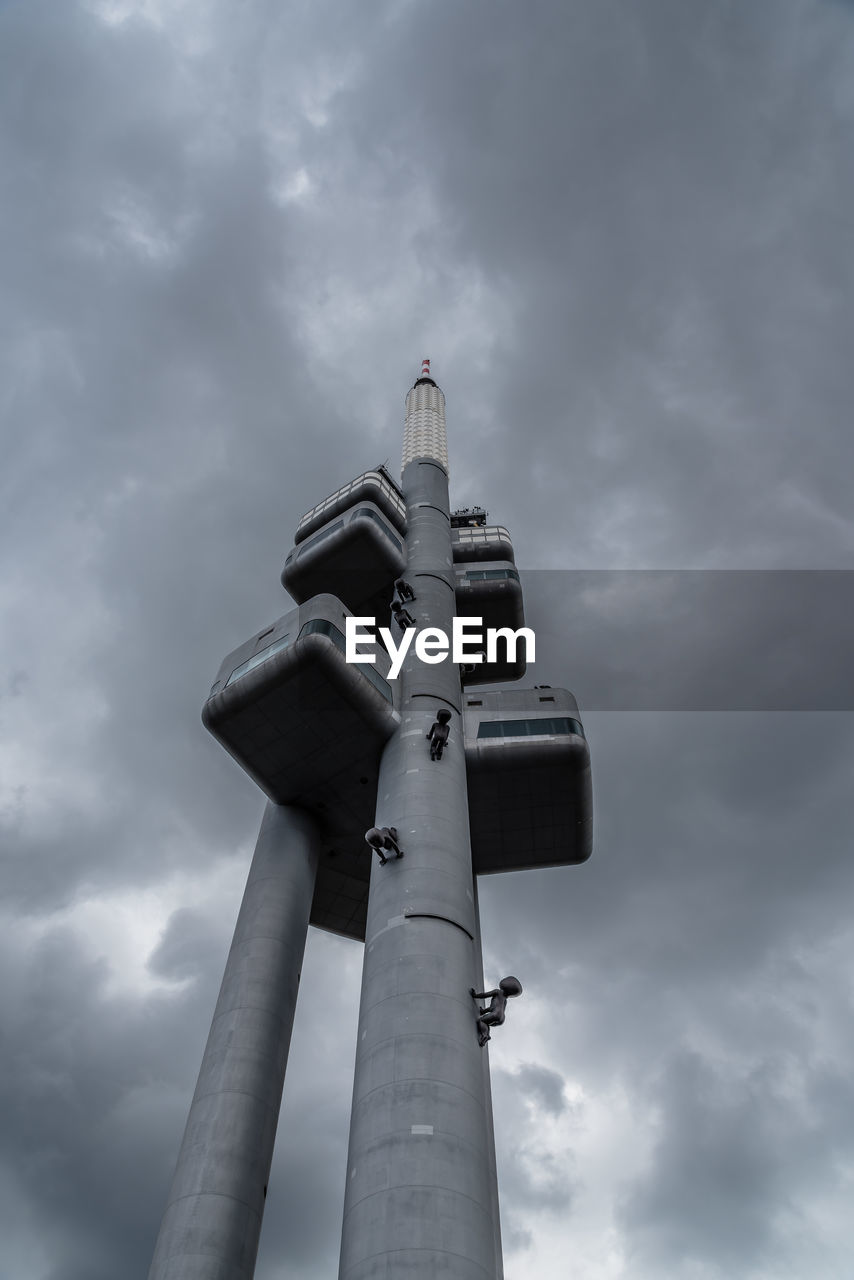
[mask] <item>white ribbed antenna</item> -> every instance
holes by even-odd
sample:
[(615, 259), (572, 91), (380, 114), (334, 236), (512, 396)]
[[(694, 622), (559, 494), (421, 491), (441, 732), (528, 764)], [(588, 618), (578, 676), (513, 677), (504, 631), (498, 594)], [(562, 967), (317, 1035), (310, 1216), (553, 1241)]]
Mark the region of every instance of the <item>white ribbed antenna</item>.
[(430, 360), (425, 358), (422, 362), (421, 375), (407, 396), (403, 446), (402, 470), (416, 457), (429, 457), (439, 462), (448, 471), (448, 461), (444, 395), (433, 379), (430, 370)]

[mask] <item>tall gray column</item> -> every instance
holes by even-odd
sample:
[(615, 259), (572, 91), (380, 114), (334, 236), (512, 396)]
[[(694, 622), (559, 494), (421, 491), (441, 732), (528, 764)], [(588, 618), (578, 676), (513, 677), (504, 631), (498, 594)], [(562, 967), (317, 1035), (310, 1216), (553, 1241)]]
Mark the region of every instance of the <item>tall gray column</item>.
[(252, 1280), (286, 1067), (318, 859), (318, 846), (313, 823), (303, 811), (269, 803), (264, 815), (149, 1276), (149, 1280)]
[[(482, 1054), (482, 1062), (484, 1081), (484, 1101), (488, 1139), (488, 1151), (491, 1167), (490, 1175), (496, 1263), (495, 1280), (504, 1280), (503, 1255), (501, 1235), (496, 1155), (495, 1150), (494, 1125), (488, 1045), (483, 1047)], [(486, 990), (483, 973), (482, 958), (482, 941), (477, 877), (474, 877), (473, 888), (474, 893), (476, 929), (475, 936), (477, 951), (477, 971), (475, 985), (477, 992)]]
[[(481, 965), (470, 849), (459, 671), (449, 660), (428, 667), (410, 652), (401, 673), (401, 726), (385, 748), (380, 771), (376, 825), (396, 827), (404, 858), (372, 866), (345, 1197), (340, 1280), (496, 1280), (501, 1274), (494, 1158), (484, 1050), (478, 1045), (470, 987), (480, 988)], [(447, 475), (438, 463), (421, 457), (406, 465), (402, 482), (408, 510), (408, 579), (417, 596), (407, 607), (419, 626), (436, 626), (451, 635), (454, 601)], [(431, 762), (426, 735), (438, 709), (452, 709), (450, 739), (441, 761)]]

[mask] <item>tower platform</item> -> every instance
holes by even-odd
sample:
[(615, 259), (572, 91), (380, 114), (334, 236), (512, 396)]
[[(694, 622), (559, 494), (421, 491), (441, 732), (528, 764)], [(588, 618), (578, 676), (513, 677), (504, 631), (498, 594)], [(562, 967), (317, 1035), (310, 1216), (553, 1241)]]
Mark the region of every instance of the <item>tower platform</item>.
[(299, 604), (320, 593), (330, 593), (338, 597), (351, 612), (357, 615), (378, 617), (381, 625), (386, 625), (395, 580), (403, 574), (406, 562), (402, 536), (376, 503), (363, 500), (353, 507), (345, 510), (297, 545), (287, 558), (281, 577), (282, 585)]

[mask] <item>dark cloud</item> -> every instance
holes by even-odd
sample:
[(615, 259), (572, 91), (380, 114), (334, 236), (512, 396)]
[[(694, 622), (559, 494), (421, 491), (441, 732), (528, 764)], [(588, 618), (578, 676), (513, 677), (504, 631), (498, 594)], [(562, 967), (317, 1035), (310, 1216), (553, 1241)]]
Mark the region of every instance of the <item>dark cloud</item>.
[(513, 1073), (513, 1079), (522, 1096), (534, 1106), (540, 1108), (549, 1115), (559, 1116), (566, 1108), (563, 1079), (558, 1073), (540, 1065), (526, 1062)]
[(211, 928), (211, 922), (198, 912), (188, 908), (180, 908), (172, 914), (156, 948), (148, 957), (147, 964), (153, 974), (175, 981), (179, 981), (215, 972), (222, 967), (221, 942), (219, 931)]
[(492, 1069), (493, 1100), (497, 1127), (497, 1154), (499, 1162), (503, 1246), (510, 1259), (530, 1250), (544, 1221), (566, 1223), (575, 1210), (575, 1202), (580, 1183), (575, 1152), (565, 1141), (565, 1128), (559, 1124), (562, 1116), (576, 1121), (581, 1109), (567, 1104), (564, 1079), (559, 1073), (538, 1063), (525, 1062), (510, 1072), (494, 1062)]
[[(4, 1116), (4, 1166), (27, 1202), (38, 1207), (35, 1258), (45, 1255), (44, 1275), (107, 1277), (123, 1254), (140, 1260), (148, 1246), (148, 1218), (156, 1208), (156, 1183), (163, 1175), (162, 1146), (175, 1142), (169, 1127), (182, 1128), (185, 1099), (173, 1080), (193, 1068), (187, 1058), (203, 1044), (204, 1018), (193, 999), (135, 1002), (111, 997), (104, 991), (108, 972), (104, 959), (94, 959), (70, 931), (53, 930), (24, 958), (7, 956), (3, 1025), (6, 1042), (2, 1108)], [(20, 1233), (13, 1203), (2, 1234), (14, 1242)]]
[(809, 1086), (806, 1097), (786, 1060), (768, 1060), (742, 1074), (684, 1051), (670, 1059), (658, 1085), (656, 1101), (660, 1122), (653, 1166), (627, 1194), (619, 1211), (632, 1241), (634, 1258), (646, 1266), (701, 1263), (711, 1275), (728, 1275), (735, 1266), (749, 1275), (767, 1265), (786, 1248), (797, 1199), (805, 1184), (824, 1181), (833, 1158), (835, 1128), (824, 1131), (825, 1116), (817, 1115)]
[[(850, 1255), (843, 1176), (850, 1159), (850, 780), (852, 756), (847, 589), (818, 572), (787, 580), (767, 571), (851, 569), (850, 458), (852, 10), (828, 0), (556, 3), (299, 5), (96, 1), (0, 4), (0, 160), (4, 180), (2, 338), (0, 845), (4, 856), (2, 1233), (7, 1274), (53, 1280), (145, 1276), (221, 973), (262, 799), (200, 726), (199, 709), (223, 655), (288, 607), (277, 578), (301, 512), (384, 457), (396, 468), (404, 392), (426, 353), (448, 396), (453, 495), (510, 526), (541, 651), (532, 678), (576, 691), (593, 751), (597, 849), (589, 865), (486, 879), (481, 891), (487, 970), (518, 973), (526, 991), (492, 1048), (508, 1274), (564, 1275), (568, 1255), (590, 1279), (840, 1273)], [(356, 945), (317, 935), (309, 940), (257, 1276), (334, 1274), (341, 1217), (360, 960)]]
[(560, 666), (568, 644), (571, 649), (574, 681), (584, 692), (585, 710), (739, 711), (850, 711), (854, 706), (854, 690), (848, 657), (852, 638), (854, 576), (843, 570), (559, 571), (528, 571), (524, 577), (526, 608), (537, 621), (537, 672)]
[[(519, 488), (515, 464), (535, 482), (540, 511), (548, 494), (560, 506), (568, 485), (573, 500), (558, 519), (528, 521), (521, 542), (532, 565), (567, 543), (573, 565), (642, 554), (660, 564), (838, 564), (848, 504), (826, 463), (846, 456), (845, 336), (852, 322), (838, 246), (838, 210), (850, 203), (852, 175), (843, 146), (845, 110), (834, 91), (852, 55), (847, 20), (829, 6), (763, 8), (716, 3), (689, 12), (673, 0), (644, 4), (583, 5), (568, 15), (549, 3), (524, 10), (446, 7), (442, 23), (420, 8), (413, 29), (398, 23), (382, 53), (380, 80), (397, 105), (392, 129), (397, 152), (418, 156), (432, 181), (449, 253), (483, 274), (512, 317), (496, 355), (497, 376), (488, 388), (495, 468), (462, 445), (467, 466), (481, 471), (495, 510)], [(342, 99), (341, 123), (362, 149), (381, 136), (385, 97), (353, 91)]]

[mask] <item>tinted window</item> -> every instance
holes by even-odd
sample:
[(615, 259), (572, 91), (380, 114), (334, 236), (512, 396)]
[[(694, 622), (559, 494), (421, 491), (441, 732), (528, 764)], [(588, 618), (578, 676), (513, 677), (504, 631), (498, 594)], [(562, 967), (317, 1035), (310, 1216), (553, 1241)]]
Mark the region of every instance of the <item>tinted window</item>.
[(393, 535), (383, 519), (374, 511), (369, 508), (362, 507), (356, 510), (353, 514), (353, 518), (368, 518), (377, 524), (387, 539), (391, 541), (399, 551), (402, 550), (402, 544), (397, 537)]
[(244, 675), (257, 667), (290, 645), (290, 635), (286, 635), (247, 660), (233, 670), (226, 683), (227, 687)]
[(343, 519), (331, 525), (303, 543), (299, 550), (301, 552), (317, 544), (335, 532), (343, 527)]
[(478, 570), (466, 571), (465, 576), (466, 580), (471, 581), (483, 581), (509, 579), (520, 581), (519, 574), (515, 569), (495, 569), (493, 570)]
[(541, 735), (565, 735), (574, 734), (584, 737), (583, 728), (577, 720), (569, 717), (542, 717), (534, 719), (521, 719), (494, 721), (482, 721), (478, 728), (477, 738), (508, 737), (517, 737)]

